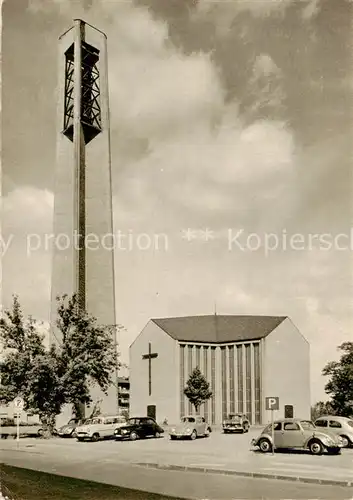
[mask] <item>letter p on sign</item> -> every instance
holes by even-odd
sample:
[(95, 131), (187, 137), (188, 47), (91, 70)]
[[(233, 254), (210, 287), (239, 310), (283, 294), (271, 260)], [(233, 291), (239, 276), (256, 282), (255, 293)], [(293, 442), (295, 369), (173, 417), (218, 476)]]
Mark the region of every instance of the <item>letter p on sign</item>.
[(279, 410), (279, 397), (267, 397), (265, 398), (266, 406), (266, 410)]

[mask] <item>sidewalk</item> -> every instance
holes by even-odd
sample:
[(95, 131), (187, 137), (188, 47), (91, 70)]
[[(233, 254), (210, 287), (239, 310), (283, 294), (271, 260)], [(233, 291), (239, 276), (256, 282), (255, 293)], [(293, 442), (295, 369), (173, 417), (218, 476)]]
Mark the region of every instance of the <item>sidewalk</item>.
[(312, 457), (311, 455), (275, 453), (275, 455), (269, 454), (262, 454), (254, 452), (251, 458), (238, 459), (231, 462), (227, 461), (221, 464), (215, 463), (211, 464), (199, 459), (197, 463), (191, 463), (186, 460), (174, 460), (167, 464), (162, 462), (134, 462), (134, 464), (143, 467), (165, 470), (170, 470), (211, 474), (218, 474), (239, 476), (244, 477), (263, 478), (303, 482), (308, 483), (334, 485), (348, 487), (353, 487), (353, 454), (344, 458), (345, 462), (342, 460), (333, 462), (329, 459), (343, 457), (330, 457), (324, 455), (320, 457)]

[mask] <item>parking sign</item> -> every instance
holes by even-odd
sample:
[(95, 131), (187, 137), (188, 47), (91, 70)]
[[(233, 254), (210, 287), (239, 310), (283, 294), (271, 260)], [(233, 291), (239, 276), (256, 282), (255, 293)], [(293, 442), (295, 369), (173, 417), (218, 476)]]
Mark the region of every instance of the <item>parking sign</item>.
[(13, 400), (13, 404), (17, 411), (22, 411), (24, 407), (24, 401), (21, 397), (17, 397)]
[(279, 397), (267, 397), (265, 398), (266, 406), (266, 410), (279, 410)]

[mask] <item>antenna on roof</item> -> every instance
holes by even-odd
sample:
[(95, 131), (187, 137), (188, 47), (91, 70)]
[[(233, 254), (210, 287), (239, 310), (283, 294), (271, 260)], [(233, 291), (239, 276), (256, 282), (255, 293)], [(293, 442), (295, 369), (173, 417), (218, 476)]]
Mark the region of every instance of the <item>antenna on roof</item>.
[(217, 304), (215, 300), (214, 305), (214, 317), (215, 329), (216, 337), (218, 340), (218, 329), (217, 312)]

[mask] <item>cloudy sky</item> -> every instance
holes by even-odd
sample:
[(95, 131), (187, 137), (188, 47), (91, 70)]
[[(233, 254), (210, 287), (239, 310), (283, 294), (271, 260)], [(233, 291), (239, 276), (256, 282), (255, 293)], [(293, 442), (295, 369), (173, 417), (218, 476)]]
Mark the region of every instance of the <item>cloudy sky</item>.
[[(53, 186), (55, 159), (55, 92), (57, 81), (57, 39), (72, 23), (73, 17), (81, 17), (108, 34), (112, 143), (112, 157), (115, 230), (135, 236), (141, 233), (166, 235), (168, 243), (142, 251), (133, 244), (133, 249), (116, 251), (117, 320), (128, 330), (121, 335), (122, 355), (126, 361), (128, 346), (151, 317), (213, 314), (216, 302), (218, 314), (288, 315), (311, 344), (313, 401), (324, 397), (321, 369), (327, 361), (336, 358), (336, 345), (352, 338), (352, 279), (351, 252), (348, 248), (351, 220), (352, 87), (351, 68), (352, 40), (351, 28), (352, 4), (347, 0), (54, 0), (8, 0), (3, 7), (3, 64), (2, 139), (3, 238), (9, 245), (3, 252), (3, 302), (8, 307), (13, 293), (17, 293), (26, 312), (48, 322), (51, 260), (50, 249), (42, 248), (27, 256), (25, 239), (29, 233), (47, 234), (52, 231)], [(266, 253), (264, 242), (268, 233), (279, 239), (299, 234), (301, 239)], [(338, 245), (329, 244), (339, 233), (347, 236), (338, 238)], [(238, 240), (229, 240), (240, 231)]]

